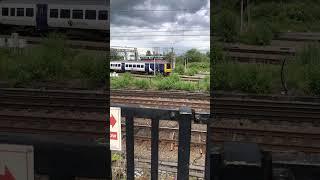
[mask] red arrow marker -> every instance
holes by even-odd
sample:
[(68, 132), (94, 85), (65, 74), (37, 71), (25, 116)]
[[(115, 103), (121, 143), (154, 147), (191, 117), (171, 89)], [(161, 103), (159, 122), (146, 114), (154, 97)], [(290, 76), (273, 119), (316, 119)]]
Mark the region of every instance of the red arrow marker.
[(7, 167), (6, 165), (5, 167), (5, 171), (4, 175), (1, 175), (0, 173), (0, 180), (15, 180), (15, 178), (11, 173)]
[(110, 124), (112, 127), (113, 128), (117, 121), (116, 120), (113, 115), (111, 115), (110, 120)]

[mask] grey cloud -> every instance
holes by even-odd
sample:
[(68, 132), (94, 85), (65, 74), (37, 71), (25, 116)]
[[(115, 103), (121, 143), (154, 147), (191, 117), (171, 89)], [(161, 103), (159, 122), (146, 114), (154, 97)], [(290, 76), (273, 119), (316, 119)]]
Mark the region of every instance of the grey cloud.
[[(207, 0), (111, 0), (111, 24), (118, 26), (129, 26), (133, 25), (147, 27), (156, 27), (164, 23), (180, 21), (176, 18), (184, 14), (184, 12), (182, 11), (135, 11), (132, 9), (189, 9), (189, 11), (185, 11), (185, 14), (191, 14), (195, 13), (202, 8), (205, 8), (207, 4)], [(192, 21), (193, 25), (203, 25), (210, 26), (206, 24), (200, 21)], [(127, 11), (120, 11), (125, 10)]]

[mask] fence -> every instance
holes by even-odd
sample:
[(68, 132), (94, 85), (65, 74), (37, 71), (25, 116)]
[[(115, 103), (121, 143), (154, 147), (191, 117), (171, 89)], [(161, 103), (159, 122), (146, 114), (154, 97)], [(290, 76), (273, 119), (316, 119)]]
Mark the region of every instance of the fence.
[(125, 117), (126, 121), (126, 148), (127, 170), (127, 180), (134, 180), (134, 171), (135, 167), (134, 160), (134, 118), (142, 118), (151, 119), (152, 123), (151, 132), (151, 180), (158, 180), (158, 165), (159, 156), (158, 158), (159, 136), (159, 124), (160, 120), (167, 120), (178, 121), (179, 125), (179, 135), (178, 158), (178, 162), (177, 179), (182, 180), (189, 179), (189, 167), (190, 153), (191, 131), (191, 125), (193, 120), (197, 123), (205, 123), (209, 116), (209, 114), (195, 114), (194, 111), (187, 107), (182, 107), (178, 110), (166, 109), (156, 109), (133, 107), (112, 104), (111, 106), (116, 107), (121, 107), (121, 111), (122, 117)]
[(67, 180), (74, 179), (74, 177), (98, 178), (111, 179), (111, 173), (110, 175), (111, 167), (110, 150), (108, 150), (108, 146), (97, 143), (94, 138), (84, 137), (57, 136), (24, 134), (6, 133), (0, 133), (0, 144), (10, 144), (29, 145), (34, 147), (34, 170), (35, 174), (46, 175), (48, 176), (50, 180)]

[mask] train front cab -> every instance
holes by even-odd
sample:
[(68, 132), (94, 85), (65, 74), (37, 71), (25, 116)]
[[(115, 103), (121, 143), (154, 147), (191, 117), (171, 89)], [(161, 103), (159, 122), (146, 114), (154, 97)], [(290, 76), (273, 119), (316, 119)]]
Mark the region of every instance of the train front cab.
[(171, 64), (170, 63), (166, 63), (165, 65), (164, 63), (164, 73), (165, 75), (169, 75), (172, 71)]

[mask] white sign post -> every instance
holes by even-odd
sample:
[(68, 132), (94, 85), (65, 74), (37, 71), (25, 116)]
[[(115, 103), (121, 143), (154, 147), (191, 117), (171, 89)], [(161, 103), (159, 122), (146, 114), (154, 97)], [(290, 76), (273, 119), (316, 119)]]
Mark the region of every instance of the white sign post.
[(111, 107), (110, 110), (110, 149), (116, 151), (121, 151), (122, 149), (121, 142), (122, 144), (121, 127), (121, 108), (117, 107)]
[(0, 180), (34, 180), (34, 161), (33, 148), (32, 146), (16, 145), (0, 144)]

